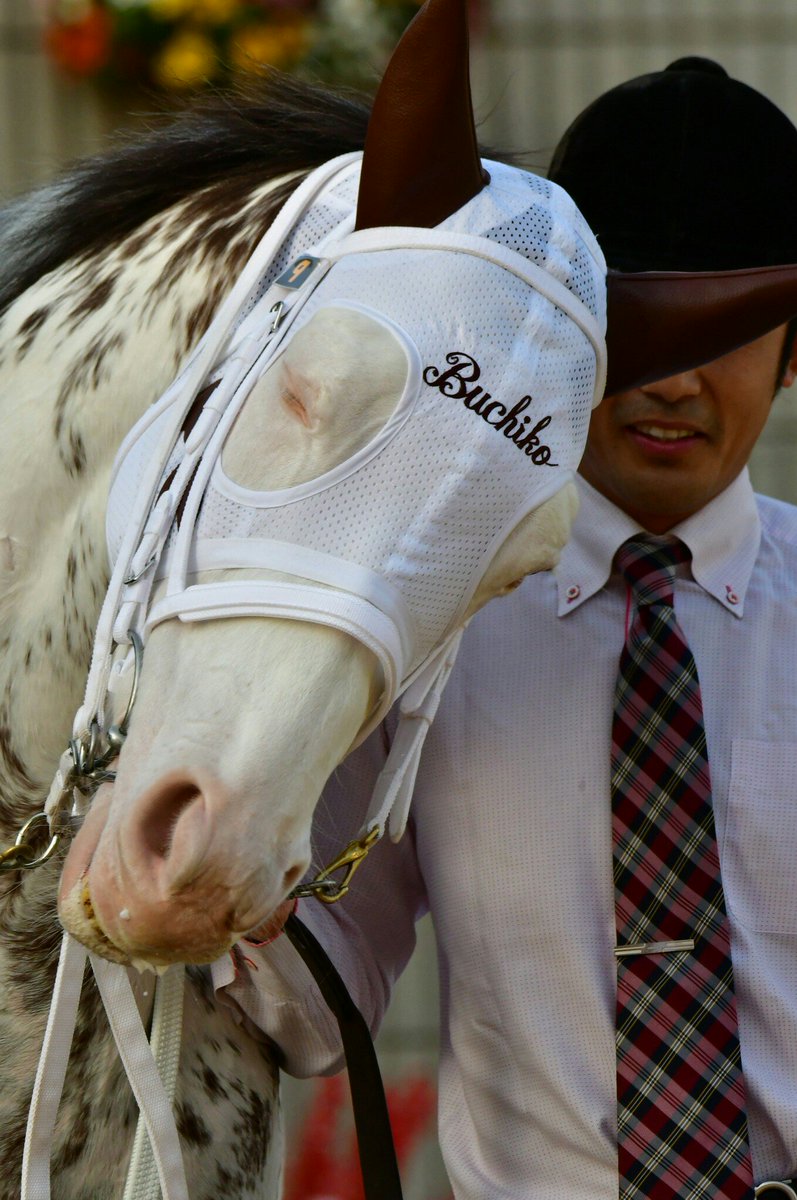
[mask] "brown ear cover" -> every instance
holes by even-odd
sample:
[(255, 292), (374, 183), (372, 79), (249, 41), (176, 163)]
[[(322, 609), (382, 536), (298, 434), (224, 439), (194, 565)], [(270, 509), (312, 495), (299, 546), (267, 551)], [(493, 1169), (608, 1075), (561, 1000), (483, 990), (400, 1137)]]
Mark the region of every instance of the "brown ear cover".
[(389, 63), (376, 96), (366, 138), (356, 222), (356, 230), (388, 225), (433, 228), (477, 194), (489, 180), (479, 158), (471, 96), (468, 45), (467, 0), (427, 0), (405, 31)]

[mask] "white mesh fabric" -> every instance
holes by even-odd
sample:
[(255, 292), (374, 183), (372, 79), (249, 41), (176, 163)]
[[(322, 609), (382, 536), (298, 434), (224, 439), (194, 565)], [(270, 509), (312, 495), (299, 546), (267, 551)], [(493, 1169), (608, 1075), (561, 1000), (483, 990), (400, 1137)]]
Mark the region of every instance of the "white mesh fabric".
[[(397, 265), (392, 250), (360, 260), (346, 259), (332, 270), (305, 307), (300, 320), (303, 325), (326, 299), (357, 299), (364, 307), (371, 305), (413, 334), (423, 367), (446, 368), (446, 353), (464, 350), (480, 364), (483, 387), (509, 407), (533, 390), (532, 418), (553, 417), (542, 436), (551, 449), (553, 466), (535, 466), (522, 450), (458, 401), (444, 397), (438, 389), (422, 383), (413, 420), (408, 421), (381, 454), (354, 474), (296, 504), (290, 494), (249, 494), (227, 479), (217, 465), (195, 529), (199, 538), (265, 536), (308, 546), (377, 569), (402, 591), (417, 622), (417, 666), (466, 604), (493, 554), (520, 518), (555, 491), (576, 467), (592, 406), (595, 366), (594, 350), (583, 333), (547, 301), (498, 268), (466, 256), (410, 250)], [(435, 289), (435, 311), (420, 315), (418, 302), (432, 277), (442, 281)]]
[(352, 194), (356, 194), (356, 182), (359, 178), (359, 169), (353, 171), (343, 171), (304, 214), (284, 240), (263, 277), (260, 286), (252, 295), (240, 314), (241, 321), (250, 313), (259, 299), (266, 293), (273, 282), (290, 264), (310, 247), (322, 242), (330, 232), (346, 224), (353, 224)]
[[(258, 326), (274, 295), (285, 296), (274, 281), (300, 254), (324, 255), (333, 265), (286, 302), (295, 306), (290, 338), (324, 306), (353, 305), (395, 326), (422, 368), (409, 417), (375, 453), (344, 464), (311, 486), (262, 493), (242, 489), (221, 470), (222, 432), (211, 442), (185, 513), (200, 507), (195, 525), (184, 515), (176, 541), (199, 546), (220, 538), (270, 539), (324, 553), (368, 569), (401, 593), (411, 616), (412, 643), (400, 673), (406, 680), (459, 622), (490, 561), (520, 519), (554, 493), (571, 477), (582, 451), (590, 413), (603, 375), (604, 263), (594, 239), (570, 198), (553, 184), (510, 167), (488, 162), (491, 184), (434, 231), (435, 245), (420, 247), (415, 231), (390, 230), (345, 240), (353, 222), (359, 172), (347, 167), (299, 218), (262, 278), (263, 304), (240, 323), (240, 336), (266, 335)], [(118, 545), (137, 476), (155, 438), (142, 421), (140, 440), (135, 432), (127, 439), (112, 488), (108, 526), (112, 554)], [(168, 581), (171, 597), (192, 585), (177, 566)], [(254, 374), (233, 399), (226, 427), (245, 402)], [(507, 248), (502, 263), (489, 261), (493, 245)], [(263, 373), (276, 358), (267, 350), (255, 374)], [(483, 392), (466, 405), (461, 394), (477, 387)], [(535, 445), (523, 446), (533, 427), (539, 426)], [(489, 417), (480, 415), (477, 404), (492, 404)], [(363, 360), (360, 370), (373, 372), (375, 365)]]

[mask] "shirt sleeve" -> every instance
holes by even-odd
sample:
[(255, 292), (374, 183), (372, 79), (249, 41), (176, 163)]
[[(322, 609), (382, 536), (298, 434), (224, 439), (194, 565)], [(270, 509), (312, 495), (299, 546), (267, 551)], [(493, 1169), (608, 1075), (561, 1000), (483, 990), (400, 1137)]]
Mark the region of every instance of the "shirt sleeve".
[[(400, 842), (393, 844), (387, 835), (375, 845), (353, 877), (349, 894), (332, 906), (313, 899), (301, 899), (296, 914), (325, 948), (374, 1035), (386, 1010), (394, 983), (408, 962), (415, 945), (415, 923), (427, 910), (425, 890), (416, 859), (414, 831), (411, 822)], [(337, 1024), (298, 953), (284, 935), (260, 949), (241, 942), (233, 955), (211, 965), (214, 987), (279, 1048), (283, 1069), (299, 1077), (332, 1073), (343, 1066), (343, 1053)], [(313, 876), (361, 832), (375, 780), (385, 759), (385, 732), (379, 729), (335, 771), (317, 805), (313, 828)]]

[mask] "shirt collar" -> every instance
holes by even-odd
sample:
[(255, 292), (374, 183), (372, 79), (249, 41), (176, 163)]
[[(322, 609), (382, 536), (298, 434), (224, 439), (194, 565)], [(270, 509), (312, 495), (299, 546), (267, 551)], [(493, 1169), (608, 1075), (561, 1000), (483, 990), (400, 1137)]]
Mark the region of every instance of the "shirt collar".
[[(682, 539), (692, 552), (692, 577), (728, 611), (742, 618), (747, 588), (759, 547), (761, 534), (758, 512), (748, 472), (746, 468), (730, 486), (701, 510), (670, 531)], [(565, 616), (598, 592), (609, 580), (616, 551), (626, 539), (643, 530), (641, 525), (590, 486), (580, 475), (576, 477), (581, 504), (569, 541), (563, 550), (559, 564), (554, 570), (558, 595), (558, 616)]]

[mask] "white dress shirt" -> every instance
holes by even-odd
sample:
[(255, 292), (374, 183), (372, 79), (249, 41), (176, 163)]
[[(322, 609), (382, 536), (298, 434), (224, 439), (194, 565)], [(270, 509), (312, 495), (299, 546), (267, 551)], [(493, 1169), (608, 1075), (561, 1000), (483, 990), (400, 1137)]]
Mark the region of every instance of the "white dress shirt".
[[(491, 604), (472, 622), (424, 753), (408, 833), (400, 844), (381, 843), (355, 878), (351, 894), (333, 909), (305, 900), (299, 914), (324, 941), (366, 1015), (377, 1025), (394, 980), (412, 951), (415, 919), (430, 907), (439, 945), (441, 992), (440, 1141), (457, 1200), (617, 1200), (614, 1015), (616, 977), (609, 764), (613, 690), (628, 614), (627, 588), (611, 568), (615, 551), (639, 526), (581, 480), (582, 508), (557, 571), (531, 577), (511, 596)], [(797, 508), (753, 495), (746, 471), (721, 496), (674, 531), (692, 550), (692, 574), (676, 581), (675, 610), (696, 659), (702, 689), (717, 830), (729, 914), (755, 1180), (797, 1175)], [(253, 956), (259, 968), (235, 980), (217, 964), (215, 981), (284, 1049), (288, 1068), (301, 1075), (329, 1068), (340, 1056), (336, 1029), (285, 938)], [(318, 809), (318, 859), (327, 861), (356, 830), (384, 750), (376, 735), (341, 767)]]

